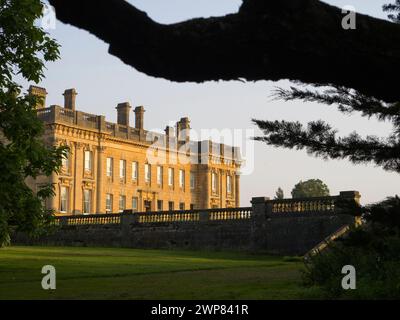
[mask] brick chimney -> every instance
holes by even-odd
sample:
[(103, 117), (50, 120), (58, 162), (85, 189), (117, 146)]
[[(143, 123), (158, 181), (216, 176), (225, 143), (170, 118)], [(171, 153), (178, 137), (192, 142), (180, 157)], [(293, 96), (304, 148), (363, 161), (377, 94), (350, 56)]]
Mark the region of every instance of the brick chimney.
[(141, 130), (145, 129), (144, 128), (144, 114), (145, 110), (143, 106), (139, 106), (134, 109), (135, 114), (135, 128)]
[(75, 102), (76, 104), (76, 97), (78, 94), (74, 88), (65, 90), (63, 95), (64, 97), (64, 108), (69, 109), (75, 111), (76, 107)]
[(177, 122), (176, 126), (177, 131), (177, 135), (178, 141), (183, 142), (188, 142), (190, 139), (190, 121), (188, 117), (183, 117), (185, 118), (181, 118), (180, 121)]
[(116, 107), (117, 111), (117, 123), (120, 125), (129, 126), (130, 124), (129, 113), (130, 115), (131, 106), (129, 102), (123, 102), (125, 103), (121, 103)]
[(36, 106), (36, 109), (41, 109), (46, 107), (46, 102), (47, 92), (45, 88), (34, 86), (31, 85), (29, 88), (28, 93), (29, 95), (37, 97), (38, 99)]

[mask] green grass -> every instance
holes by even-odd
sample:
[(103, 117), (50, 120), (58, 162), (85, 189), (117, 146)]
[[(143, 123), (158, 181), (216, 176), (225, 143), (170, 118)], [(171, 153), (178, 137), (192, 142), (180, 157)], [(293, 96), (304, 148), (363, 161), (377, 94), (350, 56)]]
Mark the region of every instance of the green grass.
[[(301, 274), (302, 262), (297, 259), (240, 253), (150, 250), (104, 248), (28, 247), (9, 247), (0, 250), (0, 299), (300, 299), (310, 297), (312, 293), (301, 287)], [(45, 265), (54, 265), (57, 273), (57, 289), (48, 291), (41, 289), (41, 268)]]

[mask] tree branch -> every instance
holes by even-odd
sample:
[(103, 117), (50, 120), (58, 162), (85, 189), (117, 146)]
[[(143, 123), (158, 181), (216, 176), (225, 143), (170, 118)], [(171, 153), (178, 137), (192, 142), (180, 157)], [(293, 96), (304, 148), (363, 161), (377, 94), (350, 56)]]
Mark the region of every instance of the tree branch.
[(324, 92), (313, 91), (306, 89), (302, 90), (293, 86), (287, 89), (278, 88), (275, 92), (274, 96), (285, 101), (298, 100), (302, 100), (305, 102), (316, 102), (322, 104), (333, 105), (337, 105), (340, 112), (347, 113), (351, 113), (355, 111), (361, 112), (361, 115), (365, 117), (370, 117), (374, 116), (381, 121), (386, 120), (390, 120), (396, 124), (400, 124), (400, 102), (388, 104), (381, 101), (373, 97), (365, 96), (359, 92), (342, 87), (332, 88), (322, 91)]
[(124, 62), (149, 75), (180, 82), (186, 81), (201, 82), (212, 80), (233, 80), (243, 78), (250, 81), (290, 79), (313, 84), (330, 84), (353, 88), (367, 95), (388, 101), (400, 101), (400, 92), (397, 82), (392, 80), (392, 74), (400, 74), (400, 25), (357, 14), (357, 30), (344, 30), (341, 25), (343, 15), (340, 9), (315, 0), (244, 0), (238, 13), (216, 18), (194, 19), (166, 26), (155, 22), (144, 13), (122, 0), (99, 0), (95, 1), (75, 0), (49, 0), (57, 11), (57, 17), (62, 21), (84, 29), (110, 44), (109, 52), (118, 57)]
[(306, 149), (309, 154), (326, 159), (347, 159), (355, 164), (372, 162), (386, 170), (400, 172), (400, 146), (398, 141), (392, 136), (384, 140), (374, 136), (368, 136), (363, 140), (357, 133), (353, 133), (346, 137), (337, 137), (337, 131), (332, 129), (330, 126), (322, 121), (310, 122), (306, 129), (298, 122), (252, 120), (263, 132), (265, 136), (256, 137), (255, 140), (264, 142), (269, 145), (299, 150)]

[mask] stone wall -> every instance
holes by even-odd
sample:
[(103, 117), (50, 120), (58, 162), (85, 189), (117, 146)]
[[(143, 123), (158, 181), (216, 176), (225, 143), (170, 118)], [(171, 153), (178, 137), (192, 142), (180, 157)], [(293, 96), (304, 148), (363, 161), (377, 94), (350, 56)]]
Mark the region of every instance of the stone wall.
[(253, 198), (252, 208), (216, 209), (197, 211), (127, 214), (117, 216), (73, 217), (59, 218), (59, 226), (55, 232), (45, 237), (35, 240), (29, 239), (25, 234), (15, 234), (12, 241), (16, 244), (27, 244), (73, 246), (94, 246), (140, 248), (167, 248), (246, 251), (253, 252), (262, 252), (285, 255), (303, 255), (312, 249), (325, 239), (344, 226), (355, 224), (355, 219), (353, 215), (339, 213), (332, 207), (322, 207), (320, 199), (318, 210), (308, 211), (298, 211), (292, 208), (292, 212), (273, 212), (273, 205), (277, 203), (264, 198)]

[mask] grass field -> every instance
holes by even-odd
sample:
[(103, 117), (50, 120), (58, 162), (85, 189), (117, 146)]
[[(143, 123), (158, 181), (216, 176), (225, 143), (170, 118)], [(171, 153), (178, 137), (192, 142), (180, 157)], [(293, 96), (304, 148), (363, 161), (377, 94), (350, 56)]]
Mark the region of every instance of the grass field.
[[(312, 293), (300, 286), (302, 262), (298, 260), (279, 257), (250, 255), (242, 253), (202, 252), (97, 248), (35, 247), (9, 247), (0, 250), (0, 299), (296, 299), (309, 298)], [(44, 265), (54, 265), (57, 273), (57, 290), (44, 291), (41, 287), (42, 274), (41, 270)]]

